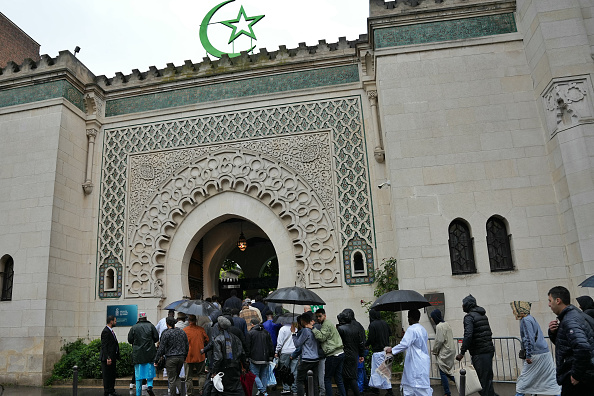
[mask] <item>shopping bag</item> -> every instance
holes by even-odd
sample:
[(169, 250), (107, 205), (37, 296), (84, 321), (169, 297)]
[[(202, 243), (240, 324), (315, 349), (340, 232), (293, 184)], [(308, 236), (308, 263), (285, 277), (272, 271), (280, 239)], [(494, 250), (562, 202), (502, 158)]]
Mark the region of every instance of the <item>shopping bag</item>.
[(481, 385), (476, 371), (472, 365), (468, 365), (465, 367), (460, 366), (460, 368), (454, 371), (454, 376), (457, 389), (460, 390), (460, 370), (463, 368), (466, 370), (465, 378), (466, 377), (465, 395), (469, 395), (473, 393), (478, 392), (482, 390), (482, 386)]
[(393, 355), (389, 353), (387, 353), (384, 361), (380, 364), (376, 370), (377, 375), (378, 374), (389, 381), (391, 380), (392, 369)]
[(273, 386), (277, 385), (277, 382), (274, 371), (276, 364), (276, 358), (274, 361), (270, 362), (269, 361), (268, 380), (267, 386)]
[(241, 384), (244, 391), (245, 396), (252, 396), (252, 392), (255, 381), (256, 375), (250, 371), (246, 371), (245, 373), (241, 374), (240, 379)]

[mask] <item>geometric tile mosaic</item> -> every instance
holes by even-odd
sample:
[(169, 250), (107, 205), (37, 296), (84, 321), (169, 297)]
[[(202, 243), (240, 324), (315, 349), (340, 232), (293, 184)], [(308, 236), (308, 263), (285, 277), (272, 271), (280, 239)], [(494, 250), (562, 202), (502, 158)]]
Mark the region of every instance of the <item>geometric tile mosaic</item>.
[(78, 90), (69, 82), (65, 80), (58, 80), (45, 83), (5, 90), (0, 91), (0, 108), (5, 107), (29, 103), (39, 101), (63, 97), (80, 109), (85, 112), (85, 107), (83, 97), (83, 93)]
[(249, 78), (238, 81), (231, 81), (175, 90), (110, 100), (106, 104), (106, 117), (114, 116), (152, 110), (169, 108), (213, 101), (295, 90), (358, 82), (359, 78), (358, 65), (346, 65), (342, 66), (325, 68), (258, 77)]
[(455, 40), (473, 38), (508, 33), (517, 32), (517, 29), (513, 13), (508, 13), (460, 19), (431, 22), (385, 28), (378, 29), (374, 31), (374, 40), (375, 48), (381, 48)]

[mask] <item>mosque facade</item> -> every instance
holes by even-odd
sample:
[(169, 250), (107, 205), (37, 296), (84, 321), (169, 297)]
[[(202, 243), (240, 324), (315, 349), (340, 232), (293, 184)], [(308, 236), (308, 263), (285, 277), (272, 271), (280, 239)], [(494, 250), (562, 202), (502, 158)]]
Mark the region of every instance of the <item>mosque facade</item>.
[[(536, 0), (370, 0), (367, 33), (355, 40), (306, 46), (210, 59), (108, 77), (95, 75), (69, 52), (9, 63), (0, 72), (0, 264), (2, 292), (0, 330), (0, 383), (40, 384), (48, 377), (65, 341), (98, 338), (109, 306), (135, 306), (155, 322), (163, 316), (165, 305), (188, 296), (222, 294), (219, 272), (226, 257), (243, 264), (235, 242), (240, 232), (246, 236), (250, 261), (278, 260), (278, 287), (298, 285), (312, 289), (326, 301), (330, 319), (349, 306), (364, 324), (368, 322), (360, 300), (373, 301), (375, 274), (384, 259), (396, 258), (399, 286), (425, 294), (443, 293), (446, 320), (452, 324), (455, 336), (462, 336), (462, 298), (471, 293), (486, 308), (495, 336), (518, 336), (519, 330), (508, 303), (514, 300), (531, 301), (533, 314), (543, 327), (554, 318), (546, 303), (548, 288), (563, 284), (576, 296), (590, 293), (577, 285), (594, 272), (594, 121), (593, 92), (594, 6), (587, 0), (546, 1)], [(252, 279), (262, 274), (245, 262)], [(117, 335), (124, 341), (128, 327), (119, 327)], [(432, 334), (426, 314), (422, 322)]]

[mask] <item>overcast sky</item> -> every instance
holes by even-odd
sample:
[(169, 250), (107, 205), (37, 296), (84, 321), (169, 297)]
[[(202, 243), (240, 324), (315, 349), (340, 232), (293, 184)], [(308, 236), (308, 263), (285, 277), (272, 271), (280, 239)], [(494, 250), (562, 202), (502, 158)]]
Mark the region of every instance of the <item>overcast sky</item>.
[[(40, 53), (55, 57), (61, 49), (73, 52), (76, 45), (82, 48), (77, 56), (94, 74), (112, 77), (119, 71), (128, 75), (134, 68), (144, 72), (151, 66), (164, 68), (168, 62), (180, 67), (188, 59), (197, 64), (207, 55), (199, 40), (199, 27), (206, 14), (223, 0), (34, 0), (26, 1), (0, 0), (0, 11), (4, 14), (41, 45)], [(256, 54), (261, 47), (271, 51), (276, 51), (281, 44), (293, 49), (301, 42), (315, 46), (321, 38), (330, 43), (337, 42), (339, 37), (345, 36), (349, 40), (354, 40), (366, 32), (366, 22), (369, 6), (368, 0), (235, 0), (220, 8), (213, 16), (208, 32), (209, 39), (215, 48), (230, 53), (234, 48), (227, 43), (231, 37), (232, 29), (217, 22), (237, 19), (242, 5), (247, 17), (266, 15), (252, 27), (257, 42), (244, 35), (239, 36), (234, 43), (236, 52), (246, 49), (241, 47), (255, 45)], [(242, 17), (237, 26), (249, 30), (248, 23)]]

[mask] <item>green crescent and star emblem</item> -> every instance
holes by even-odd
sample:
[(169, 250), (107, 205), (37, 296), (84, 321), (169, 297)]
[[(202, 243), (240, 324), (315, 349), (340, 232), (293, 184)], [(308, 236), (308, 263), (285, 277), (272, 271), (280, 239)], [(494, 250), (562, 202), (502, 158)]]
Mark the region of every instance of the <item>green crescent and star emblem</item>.
[[(265, 15), (252, 16), (248, 17), (243, 7), (241, 5), (237, 18), (232, 20), (221, 21), (220, 23), (232, 29), (228, 44), (232, 43), (243, 34), (253, 40), (256, 40), (256, 36), (253, 30), (253, 26), (262, 19)], [(240, 56), (240, 53), (230, 53), (221, 51), (213, 46), (208, 37), (208, 27), (213, 16), (219, 9), (236, 0), (226, 0), (212, 8), (206, 15), (201, 23), (199, 35), (201, 43), (207, 52), (215, 57), (220, 58), (226, 53), (230, 58)], [(241, 23), (242, 21), (249, 22), (248, 28), (250, 30), (240, 29), (236, 25)], [(247, 52), (252, 51), (255, 47), (255, 45), (248, 49)]]

